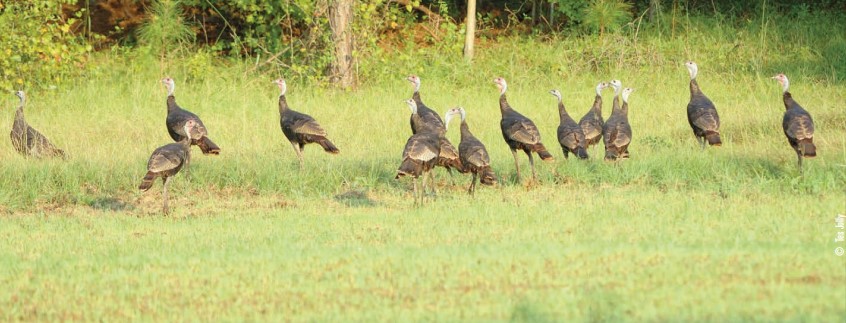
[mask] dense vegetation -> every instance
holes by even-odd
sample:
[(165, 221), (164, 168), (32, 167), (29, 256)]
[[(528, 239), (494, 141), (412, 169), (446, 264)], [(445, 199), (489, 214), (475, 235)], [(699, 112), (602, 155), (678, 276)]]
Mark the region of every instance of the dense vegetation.
[[(198, 69), (230, 61), (250, 61), (256, 71), (307, 80), (312, 83), (322, 83), (332, 56), (327, 14), (329, 1), (271, 0), (247, 1), (149, 0), (100, 2), (39, 0), (35, 1), (13, 1), (0, 6), (0, 26), (11, 31), (0, 36), (0, 42), (7, 54), (0, 62), (1, 88), (47, 88), (89, 71), (88, 57), (96, 47), (101, 51), (123, 51), (128, 49), (160, 56), (160, 69), (167, 70), (172, 65), (194, 65)], [(478, 10), (477, 40), (482, 46), (512, 37), (530, 37), (545, 40), (567, 39), (588, 44), (607, 29), (610, 37), (624, 37), (636, 48), (640, 39), (656, 37), (660, 39), (683, 37), (689, 47), (705, 46), (704, 41), (720, 43), (722, 65), (745, 68), (771, 67), (771, 62), (764, 57), (777, 57), (776, 69), (788, 62), (821, 75), (843, 79), (844, 71), (830, 68), (846, 64), (843, 52), (846, 47), (842, 34), (824, 32), (841, 26), (846, 10), (846, 2), (834, 0), (799, 3), (788, 1), (709, 1), (607, 0), (585, 1), (560, 0), (510, 1), (483, 1)], [(386, 62), (406, 68), (429, 68), (459, 56), (463, 45), (465, 5), (463, 1), (368, 0), (355, 2), (356, 74), (364, 84), (389, 76), (385, 68)], [(607, 69), (614, 64), (627, 63), (606, 48), (592, 46), (589, 61), (594, 67)], [(644, 60), (642, 55), (626, 56), (633, 63), (655, 65), (655, 58)], [(758, 56), (743, 56), (758, 51)], [(663, 53), (666, 48), (652, 48)]]

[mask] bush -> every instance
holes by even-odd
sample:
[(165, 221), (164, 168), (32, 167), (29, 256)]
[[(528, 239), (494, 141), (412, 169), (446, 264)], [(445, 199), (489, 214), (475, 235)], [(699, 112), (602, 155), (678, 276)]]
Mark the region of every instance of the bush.
[(63, 79), (77, 75), (82, 71), (92, 48), (82, 39), (72, 34), (70, 29), (83, 12), (79, 10), (74, 18), (62, 19), (60, 6), (72, 0), (31, 0), (29, 1), (13, 1), (0, 4), (0, 29), (5, 31), (0, 33), (0, 46), (4, 52), (0, 57), (0, 69), (2, 73), (0, 80), (0, 88), (7, 90), (35, 87), (47, 87), (57, 84)]

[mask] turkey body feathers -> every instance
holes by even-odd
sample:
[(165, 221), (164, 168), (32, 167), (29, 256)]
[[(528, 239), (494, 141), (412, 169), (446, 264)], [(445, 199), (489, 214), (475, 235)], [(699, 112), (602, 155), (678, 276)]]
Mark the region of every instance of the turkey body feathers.
[(529, 119), (514, 110), (509, 111), (503, 111), (501, 122), (501, 129), (504, 140), (512, 150), (522, 150), (527, 153), (537, 152), (543, 161), (553, 158), (541, 142), (540, 134), (534, 123)]
[(420, 177), (423, 173), (432, 169), (435, 165), (440, 152), (440, 147), (438, 137), (436, 134), (429, 132), (422, 132), (412, 135), (408, 140), (403, 151), (402, 162), (397, 171), (396, 179), (403, 176), (410, 176), (415, 178)]
[(709, 145), (720, 146), (722, 142), (720, 138), (720, 121), (719, 116), (715, 107), (711, 100), (700, 91), (698, 85), (695, 80), (691, 80), (691, 98), (687, 108), (687, 114), (689, 123), (697, 140), (707, 141)]
[(292, 110), (288, 107), (284, 95), (279, 97), (280, 128), (288, 140), (293, 144), (297, 144), (301, 150), (307, 143), (317, 143), (327, 152), (334, 154), (341, 152), (327, 137), (327, 133), (314, 118), (306, 114)]
[(602, 130), (604, 122), (601, 111), (602, 99), (600, 95), (595, 96), (594, 104), (587, 114), (580, 119), (579, 124), (585, 137), (587, 147), (599, 143), (602, 138)]
[(459, 157), (458, 151), (455, 147), (445, 136), (446, 129), (440, 115), (433, 110), (425, 106), (422, 102), (420, 98), (419, 92), (414, 92), (412, 98), (417, 105), (417, 118), (413, 114), (410, 118), (410, 123), (413, 135), (424, 131), (428, 131), (439, 135), (440, 154), (436, 162), (436, 166), (444, 167), (449, 171), (453, 168), (462, 173), (466, 172), (463, 167)]
[(627, 158), (629, 153), (627, 149), (631, 141), (632, 136), (632, 132), (627, 115), (627, 105), (625, 102), (622, 107), (613, 111), (611, 115), (604, 125), (603, 134), (603, 139), (605, 146), (606, 153), (605, 158), (608, 160), (615, 160), (621, 158)]
[(783, 127), (784, 133), (787, 138), (790, 145), (801, 157), (816, 157), (816, 148), (813, 142), (814, 128), (813, 121), (809, 113), (793, 100), (792, 96), (788, 91), (784, 95), (784, 101), (786, 109), (783, 119)]
[(439, 114), (425, 105), (420, 98), (419, 92), (414, 92), (412, 99), (414, 99), (417, 104), (417, 113), (421, 120), (416, 122), (414, 117), (410, 117), (410, 123), (413, 135), (423, 130), (423, 127), (428, 127), (434, 129), (444, 130), (445, 128), (443, 121)]
[(582, 129), (569, 115), (566, 111), (563, 103), (559, 102), (559, 107), (560, 123), (557, 132), (559, 144), (561, 145), (565, 158), (567, 158), (570, 152), (575, 153), (579, 159), (587, 159), (588, 155), (586, 149), (587, 145), (584, 133)]
[(138, 188), (145, 191), (152, 187), (153, 182), (156, 178), (161, 177), (165, 179), (178, 173), (184, 165), (189, 153), (190, 144), (186, 138), (178, 143), (173, 143), (157, 148), (151, 155), (147, 164), (147, 173)]
[(178, 142), (186, 137), (184, 127), (185, 123), (189, 120), (194, 120), (197, 125), (193, 128), (192, 139), (191, 144), (199, 146), (203, 154), (210, 154), (217, 155), (220, 153), (220, 149), (208, 136), (207, 130), (202, 121), (197, 115), (180, 107), (176, 102), (174, 96), (170, 95), (167, 99), (167, 107), (168, 111), (166, 119), (166, 124), (169, 134), (173, 140)]
[(462, 163), (467, 171), (479, 176), (481, 184), (492, 185), (496, 183), (495, 175), (491, 168), (489, 155), (484, 145), (470, 132), (469, 127), (466, 122), (462, 121), (461, 128), (461, 141), (459, 145), (459, 153)]
[(51, 157), (65, 157), (64, 151), (56, 147), (50, 142), (48, 138), (29, 125), (25, 120), (23, 112), (23, 107), (19, 107), (16, 113), (10, 136), (13, 147), (21, 154), (25, 156), (29, 156), (38, 158)]

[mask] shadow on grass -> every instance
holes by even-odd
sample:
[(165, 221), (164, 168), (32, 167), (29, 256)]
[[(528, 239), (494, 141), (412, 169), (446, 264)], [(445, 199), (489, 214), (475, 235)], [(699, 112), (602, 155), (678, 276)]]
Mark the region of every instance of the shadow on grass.
[(335, 195), (334, 198), (336, 201), (349, 207), (370, 207), (377, 206), (379, 203), (369, 197), (366, 189), (352, 189), (340, 194)]
[(554, 322), (553, 317), (543, 311), (532, 304), (524, 300), (520, 302), (515, 306), (513, 310), (509, 321), (516, 323), (524, 323), (547, 322)]
[(125, 202), (118, 198), (110, 197), (98, 197), (87, 202), (87, 205), (92, 208), (97, 210), (108, 211), (130, 211), (136, 209), (133, 205)]

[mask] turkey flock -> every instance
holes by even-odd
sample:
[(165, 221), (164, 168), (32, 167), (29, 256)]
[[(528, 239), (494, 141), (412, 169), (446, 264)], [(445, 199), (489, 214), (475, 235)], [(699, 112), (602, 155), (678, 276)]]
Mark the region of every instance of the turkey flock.
[[(443, 118), (434, 110), (425, 105), (420, 94), (421, 79), (413, 74), (406, 78), (413, 86), (412, 97), (404, 102), (410, 110), (411, 135), (406, 142), (395, 178), (411, 177), (414, 204), (422, 204), (429, 188), (430, 196), (437, 194), (432, 171), (436, 166), (444, 168), (449, 172), (469, 173), (472, 177), (467, 192), (474, 195), (476, 184), (495, 185), (497, 181), (486, 146), (474, 136), (467, 121), (467, 111), (461, 107), (448, 109)], [(594, 104), (578, 122), (568, 113), (559, 90), (548, 91), (556, 99), (560, 123), (557, 129), (557, 139), (566, 160), (571, 154), (580, 159), (589, 159), (588, 148), (602, 142), (605, 148), (604, 159), (610, 161), (630, 158), (629, 145), (632, 140), (632, 127), (628, 120), (630, 95), (635, 91), (631, 88), (623, 88), (620, 79), (596, 84)], [(147, 163), (147, 171), (138, 189), (148, 191), (158, 177), (162, 179), (163, 213), (168, 214), (168, 184), (171, 178), (184, 169), (188, 174), (191, 157), (191, 146), (197, 146), (205, 155), (220, 155), (221, 149), (212, 140), (200, 117), (178, 105), (174, 96), (175, 82), (171, 77), (160, 80), (167, 90), (165, 123), (168, 133), (174, 142), (159, 147), (153, 151)], [(503, 138), (513, 155), (517, 180), (521, 180), (519, 150), (526, 154), (532, 174), (531, 184), (537, 181), (534, 155), (547, 162), (554, 162), (554, 157), (542, 142), (540, 132), (534, 122), (510, 105), (506, 96), (508, 84), (504, 78), (498, 77), (492, 81), (499, 90), (500, 126)], [(329, 140), (328, 134), (312, 116), (290, 109), (286, 99), (287, 83), (281, 78), (273, 81), (279, 88), (278, 105), (281, 131), (293, 147), (301, 169), (304, 164), (302, 151), (306, 144), (315, 143), (328, 153), (337, 155), (341, 151)], [(795, 101), (789, 91), (789, 80), (783, 73), (773, 77), (782, 87), (785, 110), (782, 125), (786, 137), (797, 156), (799, 169), (802, 174), (802, 159), (816, 157), (816, 148), (813, 142), (814, 124), (810, 114)], [(702, 91), (697, 83), (698, 67), (695, 62), (685, 62), (690, 76), (690, 100), (687, 106), (688, 122), (701, 148), (721, 145), (719, 114), (714, 104)], [(28, 124), (24, 117), (25, 92), (16, 91), (19, 102), (10, 134), (13, 147), (22, 155), (35, 158), (66, 157), (65, 152), (52, 144), (48, 138)], [(445, 136), (450, 123), (455, 117), (460, 119), (460, 141), (457, 149)], [(610, 87), (614, 93), (611, 111), (607, 120), (603, 120), (601, 91)], [(418, 178), (422, 183), (418, 188)]]

